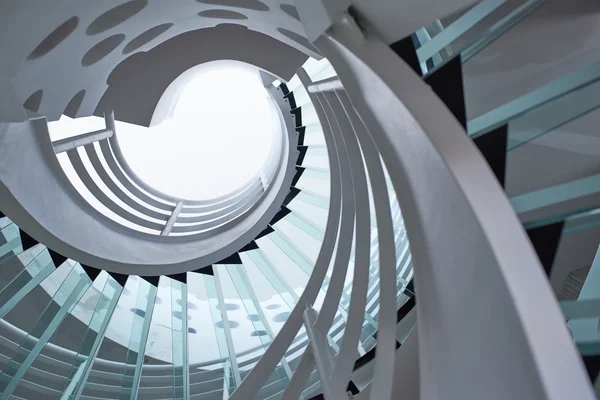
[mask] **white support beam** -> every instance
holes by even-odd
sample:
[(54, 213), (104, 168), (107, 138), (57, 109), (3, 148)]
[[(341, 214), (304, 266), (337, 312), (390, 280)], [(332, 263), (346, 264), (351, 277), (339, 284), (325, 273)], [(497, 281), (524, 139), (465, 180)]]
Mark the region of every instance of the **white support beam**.
[(176, 205), (163, 230), (161, 233), (161, 236), (168, 236), (172, 230), (175, 222), (182, 209), (183, 205), (183, 201), (179, 201)]
[(319, 81), (315, 82), (307, 87), (310, 93), (318, 93), (331, 91), (338, 90), (343, 90), (343, 86), (341, 82), (337, 76), (329, 78)]
[(83, 146), (105, 139), (112, 137), (115, 134), (116, 130), (114, 115), (114, 111), (109, 111), (104, 114), (105, 124), (105, 129), (95, 131), (75, 136), (59, 140), (52, 143), (55, 154), (57, 154), (74, 149), (78, 147)]
[(86, 145), (111, 137), (114, 133), (112, 130), (106, 129), (95, 131), (87, 133), (64, 139), (58, 140), (52, 143), (55, 154), (58, 154), (67, 151), (72, 150), (78, 147)]

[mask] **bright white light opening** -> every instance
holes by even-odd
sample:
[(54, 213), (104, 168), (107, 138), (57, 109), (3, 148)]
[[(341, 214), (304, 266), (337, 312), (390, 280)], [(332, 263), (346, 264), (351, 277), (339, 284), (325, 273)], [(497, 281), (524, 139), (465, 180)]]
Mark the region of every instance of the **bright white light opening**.
[(122, 127), (117, 124), (117, 133), (123, 154), (132, 169), (143, 181), (160, 191), (176, 197), (197, 200), (210, 199), (231, 193), (248, 185), (253, 179), (258, 178), (272, 150), (275, 136), (282, 134), (277, 107), (264, 88), (257, 70), (239, 62), (226, 61), (200, 66), (188, 82), (177, 94), (167, 119), (159, 125), (148, 128), (138, 127), (127, 124)]

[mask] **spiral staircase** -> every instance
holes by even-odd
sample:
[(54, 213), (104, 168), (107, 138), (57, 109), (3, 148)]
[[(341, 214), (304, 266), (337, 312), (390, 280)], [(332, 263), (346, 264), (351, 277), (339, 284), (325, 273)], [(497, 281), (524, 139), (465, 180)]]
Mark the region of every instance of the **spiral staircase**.
[[(600, 399), (600, 244), (597, 128), (600, 5), (588, 0), (508, 0), (407, 2), (310, 0), (289, 4), (276, 0), (180, 0), (176, 8), (157, 1), (123, 1), (118, 4), (32, 1), (1, 4), (0, 92), (0, 399), (415, 399)], [(131, 168), (119, 145), (119, 121), (145, 126), (159, 124), (167, 115), (160, 96), (175, 96), (191, 68), (220, 59), (234, 59), (254, 66), (278, 112), (282, 132), (262, 170), (245, 186), (228, 195), (201, 201), (178, 198), (149, 186)], [(103, 116), (103, 129), (53, 140), (48, 127), (64, 115), (75, 118)], [(238, 93), (230, 94), (233, 106), (246, 107)]]

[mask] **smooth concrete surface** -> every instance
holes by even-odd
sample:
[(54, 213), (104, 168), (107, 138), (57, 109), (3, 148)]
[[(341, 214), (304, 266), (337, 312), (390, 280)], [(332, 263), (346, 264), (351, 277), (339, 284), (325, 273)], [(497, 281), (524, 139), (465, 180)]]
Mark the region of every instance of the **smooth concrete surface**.
[[(22, 104), (34, 93), (42, 90), (42, 97), (37, 111), (52, 121), (59, 118), (72, 98), (83, 89), (85, 94), (76, 116), (92, 115), (108, 85), (107, 79), (113, 69), (124, 60), (137, 52), (144, 52), (169, 39), (183, 33), (224, 24), (237, 24), (273, 37), (280, 41), (309, 55), (320, 57), (303, 43), (304, 32), (300, 22), (281, 8), (284, 2), (277, 0), (256, 0), (251, 4), (235, 0), (221, 2), (179, 0), (170, 2), (141, 0), (104, 2), (64, 0), (56, 1), (32, 0), (3, 2), (0, 11), (0, 24), (2, 31), (0, 38), (0, 78), (12, 83), (19, 99), (18, 104)], [(209, 55), (216, 48), (209, 46), (200, 51)], [(259, 54), (266, 50), (257, 45), (252, 48)], [(292, 34), (281, 33), (283, 28)]]
[(113, 222), (92, 208), (71, 185), (60, 166), (52, 148), (45, 118), (39, 118), (22, 123), (0, 124), (0, 200), (2, 211), (33, 237), (61, 254), (85, 264), (115, 272), (136, 275), (157, 275), (178, 273), (197, 269), (223, 259), (241, 248), (259, 234), (278, 211), (288, 191), (295, 172), (295, 157), (291, 156), (296, 147), (297, 139), (293, 121), (289, 113), (281, 113), (290, 107), (284, 101), (279, 89), (275, 90), (274, 97), (279, 105), (282, 130), (288, 133), (287, 148), (283, 155), (278, 172), (264, 197), (240, 218), (208, 234), (186, 237), (150, 237), (138, 234)]
[(22, 122), (27, 120), (27, 115), (11, 83), (5, 78), (0, 77), (0, 92), (3, 96), (0, 96), (0, 121), (13, 122)]
[[(165, 42), (146, 52), (137, 53), (120, 63), (110, 74), (107, 81), (108, 87), (97, 107), (95, 115), (102, 116), (106, 110), (113, 109), (119, 120), (144, 126), (157, 125), (161, 119), (152, 120), (158, 104), (163, 102), (162, 97), (166, 90), (172, 91), (176, 89), (169, 86), (176, 81), (185, 84), (178, 78), (190, 69), (201, 64), (218, 60), (236, 60), (258, 67), (285, 81), (291, 79), (295, 72), (306, 60), (307, 55), (267, 35), (250, 30), (245, 27), (231, 24), (223, 24), (216, 27), (186, 32)], [(231, 93), (232, 107), (245, 107), (238, 99), (238, 93)]]

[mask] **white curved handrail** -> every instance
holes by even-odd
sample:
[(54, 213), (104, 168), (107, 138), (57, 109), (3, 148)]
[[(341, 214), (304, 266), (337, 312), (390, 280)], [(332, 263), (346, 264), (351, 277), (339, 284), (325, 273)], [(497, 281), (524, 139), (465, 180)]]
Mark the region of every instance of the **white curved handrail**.
[[(315, 327), (322, 332), (328, 332), (338, 306), (349, 262), (355, 219), (355, 203), (352, 190), (350, 171), (340, 166), (342, 195), (341, 218), (339, 229), (337, 248), (330, 283), (320, 312)], [(283, 399), (297, 399), (304, 388), (314, 364), (314, 357), (309, 346), (302, 357), (294, 375), (284, 393)], [(339, 154), (342, 144), (341, 140), (333, 135), (333, 122), (328, 119), (323, 110), (321, 105), (315, 97), (310, 98), (319, 117), (328, 146), (333, 145), (331, 152)], [(310, 82), (310, 78), (302, 68), (296, 73), (306, 88)]]
[(337, 152), (333, 151), (335, 147), (331, 137), (325, 137), (328, 147), (333, 150), (329, 152), (330, 180), (330, 205), (325, 234), (319, 254), (315, 263), (315, 267), (303, 292), (287, 320), (261, 359), (231, 396), (232, 400), (242, 400), (253, 398), (279, 362), (295, 336), (302, 326), (302, 317), (304, 309), (307, 304), (313, 304), (321, 287), (333, 254), (334, 247), (337, 240), (339, 223), (341, 218), (341, 199), (340, 170)]
[[(368, 128), (388, 170), (402, 208), (413, 254), (417, 291), (420, 295), (417, 305), (419, 314), (419, 350), (422, 398), (464, 398), (593, 399), (593, 393), (539, 261), (506, 197), (483, 158), (451, 113), (424, 82), (382, 42), (367, 30), (361, 30), (348, 14), (315, 43), (335, 68), (353, 105)], [(489, 390), (502, 381), (502, 390)]]
[[(344, 92), (336, 92), (334, 99), (330, 103), (334, 109), (334, 114), (339, 115), (340, 120), (349, 122), (345, 129), (352, 130), (356, 136), (364, 157), (373, 193), (373, 199), (377, 221), (378, 237), (377, 235), (379, 258), (379, 276), (380, 290), (379, 301), (380, 307), (378, 327), (377, 345), (384, 349), (395, 347), (396, 337), (396, 294), (398, 290), (396, 283), (396, 271), (388, 266), (396, 264), (396, 256), (391, 209), (389, 201), (383, 194), (387, 194), (388, 190), (384, 173), (378, 152), (369, 134), (355, 112)], [(374, 365), (372, 399), (381, 399), (391, 397), (395, 358), (393, 352), (380, 351)], [(336, 107), (336, 98), (340, 106)]]

